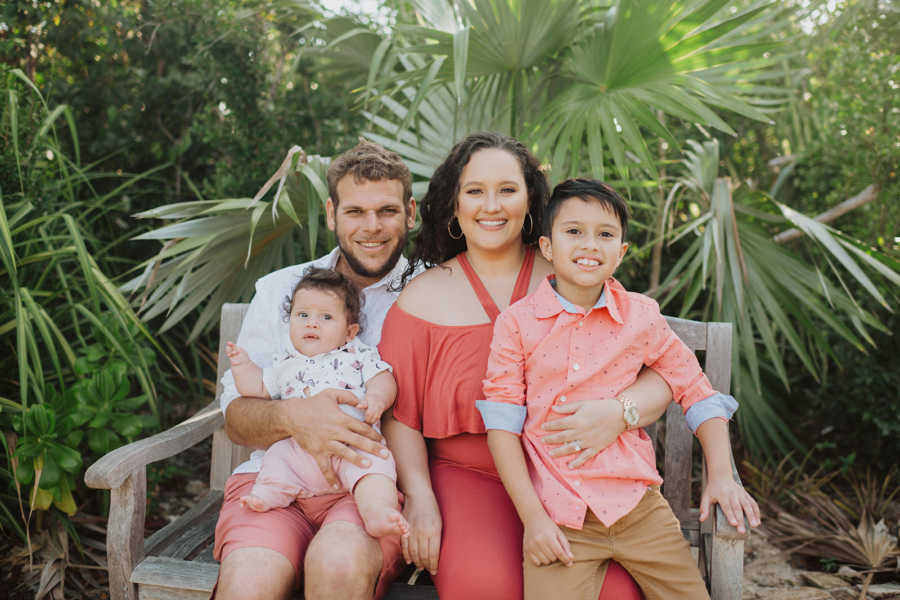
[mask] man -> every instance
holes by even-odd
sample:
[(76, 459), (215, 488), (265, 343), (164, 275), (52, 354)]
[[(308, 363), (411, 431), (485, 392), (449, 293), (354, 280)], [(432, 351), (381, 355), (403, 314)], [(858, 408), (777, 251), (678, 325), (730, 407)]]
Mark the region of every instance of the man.
[[(248, 462), (238, 467), (226, 484), (225, 499), (216, 530), (215, 555), (222, 563), (216, 593), (217, 599), (288, 598), (301, 576), (306, 599), (328, 598), (367, 599), (383, 593), (402, 564), (399, 538), (372, 539), (365, 531), (350, 494), (322, 496), (306, 503), (260, 513), (244, 509), (238, 500), (252, 486), (263, 452), (255, 451)], [(364, 141), (332, 162), (327, 175), (330, 196), (326, 206), (327, 226), (336, 234), (338, 246), (327, 255), (315, 261), (282, 269), (259, 280), (237, 343), (247, 349), (252, 360), (263, 367), (269, 365), (277, 352), (291, 348), (288, 329), (281, 318), (280, 306), (307, 267), (334, 268), (356, 283), (365, 297), (362, 341), (377, 346), (385, 314), (396, 298), (399, 278), (408, 264), (402, 252), (410, 228), (415, 224), (415, 202), (411, 194), (411, 174), (398, 155), (373, 143)], [(381, 436), (372, 427), (339, 411), (338, 402), (356, 404), (356, 397), (347, 391), (329, 390), (308, 398), (289, 398), (279, 402), (238, 396), (229, 370), (224, 379), (225, 387), (221, 400), (226, 419), (226, 432), (234, 442), (260, 449), (289, 436), (314, 457), (327, 480), (338, 488), (339, 483), (330, 463), (332, 455), (365, 466), (368, 461), (353, 448), (372, 453), (386, 453)]]

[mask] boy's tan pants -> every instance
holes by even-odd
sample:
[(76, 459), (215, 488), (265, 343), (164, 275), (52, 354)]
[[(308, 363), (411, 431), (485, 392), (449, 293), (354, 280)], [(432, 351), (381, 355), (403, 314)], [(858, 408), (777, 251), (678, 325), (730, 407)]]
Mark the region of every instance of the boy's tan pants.
[(617, 560), (634, 578), (648, 600), (663, 599), (709, 599), (708, 593), (677, 519), (657, 486), (651, 486), (636, 508), (610, 527), (604, 526), (589, 509), (582, 530), (559, 527), (568, 539), (575, 561), (573, 566), (567, 567), (560, 562), (538, 567), (527, 559), (524, 565), (525, 600), (596, 600), (599, 596), (609, 559)]

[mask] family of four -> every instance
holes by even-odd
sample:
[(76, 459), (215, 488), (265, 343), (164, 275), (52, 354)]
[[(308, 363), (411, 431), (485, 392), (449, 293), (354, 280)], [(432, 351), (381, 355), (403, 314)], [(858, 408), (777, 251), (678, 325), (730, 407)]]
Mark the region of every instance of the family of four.
[(641, 427), (655, 422), (674, 398), (703, 446), (710, 478), (701, 501), (701, 520), (719, 503), (730, 523), (758, 525), (758, 505), (732, 480), (727, 422), (737, 406), (733, 398), (713, 390), (690, 350), (671, 332), (653, 300), (625, 290), (612, 276), (627, 250), (628, 209), (622, 197), (606, 184), (590, 179), (568, 180), (550, 191), (536, 159), (521, 142), (503, 135), (482, 132), (461, 140), (435, 171), (420, 206), (421, 224), (410, 258), (401, 253), (417, 217), (410, 172), (397, 155), (365, 140), (333, 161), (328, 170), (327, 222), (339, 245), (322, 259), (282, 269), (259, 280), (237, 341), (226, 348), (233, 367), (225, 376), (221, 402), (232, 441), (259, 449), (229, 478), (215, 536), (215, 556), (221, 563), (216, 599), (287, 598), (301, 585), (306, 598), (368, 599), (381, 597), (405, 563), (429, 570), (442, 600), (549, 598), (709, 598), (674, 514), (660, 493), (653, 446)]

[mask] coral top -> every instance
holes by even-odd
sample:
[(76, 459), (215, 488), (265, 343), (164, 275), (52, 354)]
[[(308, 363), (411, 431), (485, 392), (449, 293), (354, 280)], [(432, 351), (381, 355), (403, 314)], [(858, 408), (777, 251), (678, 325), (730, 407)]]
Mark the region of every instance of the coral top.
[[(438, 325), (411, 315), (394, 304), (385, 318), (379, 350), (382, 358), (393, 367), (399, 390), (392, 414), (400, 422), (423, 433), (423, 437), (440, 439), (464, 433), (485, 433), (484, 421), (475, 405), (476, 400), (483, 399), (482, 382), (486, 369), (493, 331), (493, 323), (500, 311), (467, 260), (463, 252), (457, 258), (469, 282), (490, 319), (487, 323), (457, 326)], [(513, 290), (510, 304), (527, 295), (535, 254), (534, 248), (528, 248)]]

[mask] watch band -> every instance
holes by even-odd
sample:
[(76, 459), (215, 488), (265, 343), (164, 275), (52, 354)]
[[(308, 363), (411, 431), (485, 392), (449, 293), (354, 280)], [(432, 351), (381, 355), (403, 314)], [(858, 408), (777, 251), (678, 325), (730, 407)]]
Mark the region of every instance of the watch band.
[(626, 396), (624, 393), (620, 393), (616, 398), (623, 406), (623, 419), (625, 423), (625, 427), (626, 431), (637, 427), (640, 419), (640, 413), (634, 401)]

